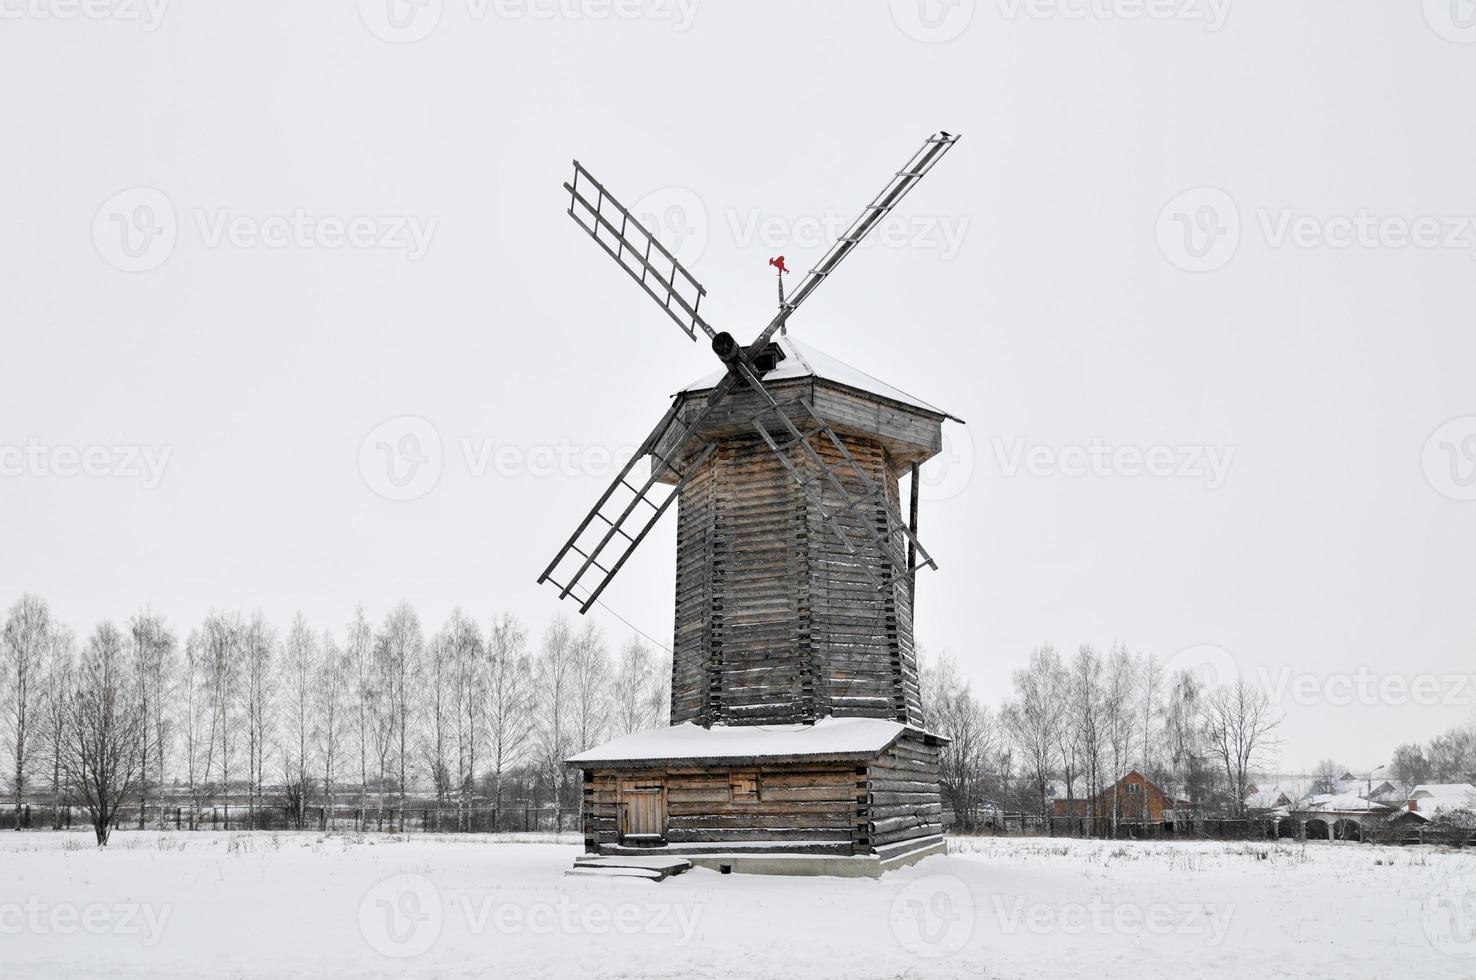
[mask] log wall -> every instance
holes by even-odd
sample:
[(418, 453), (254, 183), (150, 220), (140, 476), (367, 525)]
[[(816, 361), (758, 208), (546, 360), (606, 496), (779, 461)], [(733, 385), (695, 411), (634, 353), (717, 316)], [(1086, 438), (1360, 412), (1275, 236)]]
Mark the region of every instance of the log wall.
[(866, 767), (866, 804), (863, 842), (870, 848), (884, 852), (887, 848), (920, 838), (942, 834), (942, 806), (938, 783), (939, 761), (939, 746), (928, 744), (931, 738), (908, 730), (894, 746)]
[[(800, 450), (791, 450), (790, 459), (820, 498), (815, 503), (757, 434), (724, 438), (711, 458), (684, 488), (679, 504), (672, 700), (673, 723), (798, 723), (833, 714), (881, 717), (923, 726), (912, 630), (911, 581), (898, 573), (871, 535), (874, 530), (889, 541), (894, 558), (906, 565), (905, 537), (878, 500), (864, 504), (858, 514), (847, 511), (841, 495)], [(875, 486), (881, 486), (900, 516), (899, 464), (879, 440), (844, 435), (847, 449)], [(811, 443), (838, 474), (852, 499), (865, 500), (864, 486), (828, 439), (816, 436)], [(823, 522), (821, 508), (844, 530), (849, 547)]]
[(583, 826), (586, 851), (593, 853), (619, 843), (622, 779), (659, 778), (665, 786), (666, 844), (711, 845), (715, 851), (732, 844), (773, 843), (775, 848), (815, 853), (852, 854), (864, 832), (862, 807), (867, 785), (865, 763), (799, 763), (703, 768), (668, 768), (636, 771), (590, 770), (584, 774)]

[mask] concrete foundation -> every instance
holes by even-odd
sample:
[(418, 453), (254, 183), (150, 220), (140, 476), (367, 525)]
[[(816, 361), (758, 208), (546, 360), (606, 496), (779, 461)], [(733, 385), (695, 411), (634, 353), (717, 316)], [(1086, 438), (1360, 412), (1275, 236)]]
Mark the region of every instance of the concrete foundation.
[(912, 848), (882, 856), (877, 854), (848, 856), (816, 854), (786, 854), (738, 852), (699, 854), (683, 854), (694, 866), (730, 873), (807, 876), (865, 877), (880, 878), (885, 872), (913, 864), (931, 855), (945, 853), (946, 846), (942, 837), (921, 838)]

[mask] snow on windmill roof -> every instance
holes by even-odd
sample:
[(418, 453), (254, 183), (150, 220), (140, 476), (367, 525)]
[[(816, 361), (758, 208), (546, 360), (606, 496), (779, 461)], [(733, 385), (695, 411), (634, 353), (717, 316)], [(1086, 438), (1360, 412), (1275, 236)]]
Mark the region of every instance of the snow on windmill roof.
[[(963, 420), (924, 400), (892, 386), (824, 352), (795, 340), (791, 335), (781, 334), (774, 339), (786, 356), (774, 369), (763, 376), (765, 382), (815, 377), (932, 413), (959, 422)], [(683, 388), (678, 395), (709, 390), (716, 386), (728, 372), (721, 367)]]
[(684, 760), (698, 760), (711, 763), (728, 760), (744, 760), (768, 757), (875, 756), (890, 747), (904, 732), (905, 725), (884, 719), (857, 717), (825, 717), (812, 724), (704, 727), (688, 722), (662, 729), (632, 733), (566, 759), (569, 764), (636, 762), (643, 763)]

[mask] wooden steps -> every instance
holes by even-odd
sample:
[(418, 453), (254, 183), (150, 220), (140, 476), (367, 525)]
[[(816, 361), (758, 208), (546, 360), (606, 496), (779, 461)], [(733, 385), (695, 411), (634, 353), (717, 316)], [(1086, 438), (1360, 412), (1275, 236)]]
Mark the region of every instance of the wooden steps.
[(660, 881), (672, 875), (684, 873), (692, 867), (692, 862), (684, 858), (672, 856), (611, 856), (583, 855), (576, 859), (574, 868), (565, 872), (566, 876), (608, 878), (630, 878)]

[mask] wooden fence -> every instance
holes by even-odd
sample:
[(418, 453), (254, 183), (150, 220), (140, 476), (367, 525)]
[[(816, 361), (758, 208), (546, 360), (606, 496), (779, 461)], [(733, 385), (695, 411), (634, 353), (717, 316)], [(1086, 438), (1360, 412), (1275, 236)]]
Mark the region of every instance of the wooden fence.
[[(550, 833), (579, 831), (579, 809), (532, 805), (476, 806), (465, 808), (428, 806), (423, 803), (407, 803), (402, 819), (398, 802), (383, 807), (308, 806), (301, 815), (289, 807), (274, 805), (252, 807), (241, 804), (192, 807), (181, 805), (148, 806), (132, 805), (123, 807), (113, 824), (116, 830), (155, 829), (188, 831), (237, 830), (300, 830), (417, 833)], [(18, 829), (38, 831), (89, 827), (87, 813), (80, 808), (42, 804), (22, 804), (18, 820), (14, 805), (0, 805), (0, 831)]]

